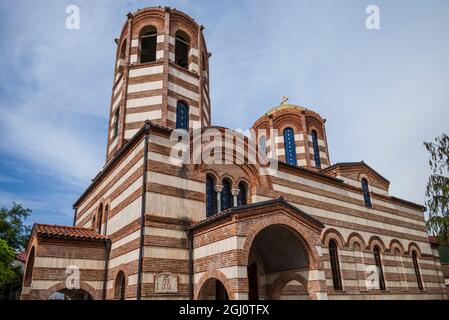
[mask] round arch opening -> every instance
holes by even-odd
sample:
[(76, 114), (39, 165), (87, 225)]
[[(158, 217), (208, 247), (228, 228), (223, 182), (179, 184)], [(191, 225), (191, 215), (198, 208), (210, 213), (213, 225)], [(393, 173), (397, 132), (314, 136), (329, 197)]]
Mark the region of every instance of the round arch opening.
[(85, 290), (81, 289), (65, 289), (67, 288), (60, 290), (53, 293), (49, 296), (48, 300), (93, 300), (93, 298), (91, 294)]
[(229, 295), (223, 283), (218, 279), (214, 278), (209, 278), (203, 285), (200, 290), (199, 295), (199, 300), (229, 300)]
[(261, 230), (256, 236), (252, 242), (249, 253), (247, 269), (248, 277), (248, 300), (273, 299), (290, 300), (288, 299), (302, 300), (310, 298), (307, 289), (307, 284), (301, 274), (308, 273), (309, 267), (309, 251), (307, 246), (299, 233), (284, 225), (271, 225)]

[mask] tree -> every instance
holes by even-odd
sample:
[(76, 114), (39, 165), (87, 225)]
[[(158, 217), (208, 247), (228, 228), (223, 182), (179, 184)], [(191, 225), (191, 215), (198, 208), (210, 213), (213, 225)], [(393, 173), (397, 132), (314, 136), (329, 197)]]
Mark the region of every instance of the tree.
[(32, 211), (28, 209), (23, 208), (21, 204), (16, 204), (14, 201), (12, 208), (8, 210), (6, 207), (0, 207), (0, 238), (6, 241), (11, 248), (17, 252), (25, 250), (26, 245), (31, 229), (30, 227), (24, 224), (24, 220), (29, 217)]
[(427, 227), (430, 233), (436, 235), (441, 242), (447, 242), (449, 238), (449, 138), (444, 132), (441, 137), (436, 137), (433, 142), (423, 142), (430, 155), (429, 164), (433, 173), (430, 175), (426, 190), (426, 205), (429, 212), (429, 218), (427, 222)]
[(13, 262), (15, 257), (15, 252), (8, 244), (4, 239), (0, 239), (0, 300), (6, 299), (10, 298), (11, 289), (16, 288), (18, 284), (20, 285), (21, 273), (19, 268), (13, 266)]

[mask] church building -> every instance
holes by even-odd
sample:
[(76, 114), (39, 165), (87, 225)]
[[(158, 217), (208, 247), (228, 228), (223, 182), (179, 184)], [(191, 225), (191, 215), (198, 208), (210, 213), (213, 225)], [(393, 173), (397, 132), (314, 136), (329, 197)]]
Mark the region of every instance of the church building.
[[(444, 299), (448, 297), (437, 249), (432, 249), (426, 229), (423, 206), (389, 194), (390, 181), (364, 162), (331, 163), (324, 119), (312, 110), (291, 103), (285, 98), (255, 121), (249, 135), (212, 124), (209, 75), (209, 53), (201, 25), (184, 13), (170, 7), (151, 7), (129, 13), (118, 37), (109, 115), (105, 165), (74, 204), (73, 226), (34, 224), (29, 242), (21, 299), (232, 299)], [(208, 153), (212, 160), (197, 157), (197, 148)]]

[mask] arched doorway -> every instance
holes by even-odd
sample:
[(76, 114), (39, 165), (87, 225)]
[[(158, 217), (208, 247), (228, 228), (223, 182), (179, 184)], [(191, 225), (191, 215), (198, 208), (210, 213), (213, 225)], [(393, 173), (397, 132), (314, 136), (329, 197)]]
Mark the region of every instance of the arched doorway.
[(199, 300), (229, 300), (229, 296), (227, 291), (223, 283), (219, 280), (215, 278), (209, 278), (203, 285), (200, 290), (199, 296)]
[(250, 300), (269, 299), (308, 299), (307, 282), (300, 275), (308, 272), (309, 268), (309, 253), (305, 242), (298, 233), (289, 227), (282, 225), (275, 224), (262, 229), (256, 236), (253, 241), (249, 252), (247, 272), (248, 272), (248, 297)]
[(86, 291), (82, 289), (63, 289), (56, 292), (55, 292), (49, 296), (48, 300), (93, 300), (93, 297)]

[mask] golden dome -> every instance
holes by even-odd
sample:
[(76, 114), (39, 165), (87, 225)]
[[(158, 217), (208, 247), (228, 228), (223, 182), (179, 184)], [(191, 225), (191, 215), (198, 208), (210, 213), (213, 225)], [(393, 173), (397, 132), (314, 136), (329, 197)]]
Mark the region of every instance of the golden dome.
[(273, 108), (269, 110), (266, 114), (268, 116), (280, 111), (287, 109), (295, 109), (299, 111), (303, 111), (306, 110), (306, 109), (298, 105), (291, 104), (287, 103), (288, 99), (288, 97), (282, 97), (282, 99), (280, 105)]

